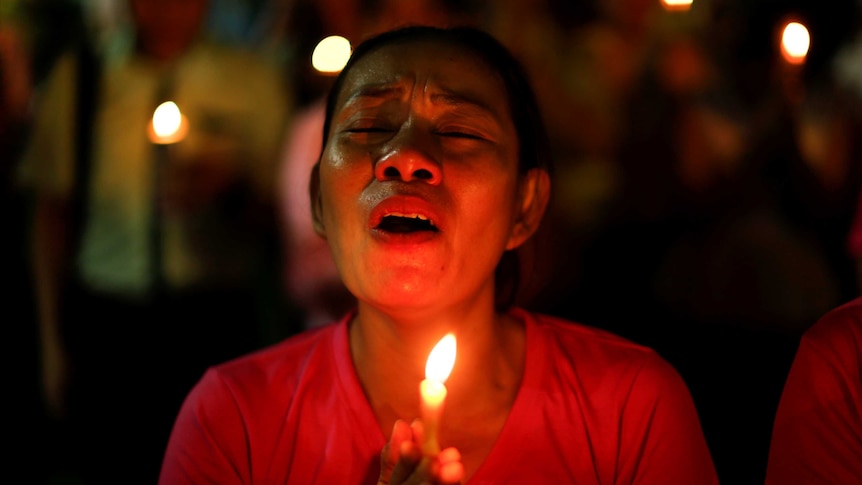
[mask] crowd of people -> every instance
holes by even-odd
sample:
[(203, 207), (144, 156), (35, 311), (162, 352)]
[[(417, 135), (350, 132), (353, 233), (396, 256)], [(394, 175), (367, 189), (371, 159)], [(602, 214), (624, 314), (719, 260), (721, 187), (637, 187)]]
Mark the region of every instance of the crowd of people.
[[(379, 295), (355, 259), (366, 257), (327, 208), (339, 206), (335, 150), (344, 149), (327, 129), (340, 122), (338, 98), (326, 100), (331, 88), (354, 89), (351, 83), (313, 70), (309, 61), (316, 42), (328, 34), (343, 34), (353, 44), (404, 25), (469, 26), (488, 32), (524, 66), (547, 137), (549, 193), (543, 224), (529, 227), (517, 262), (502, 256), (496, 271), (512, 263), (522, 269), (511, 305), (531, 313), (472, 313), (505, 329), (522, 320), (529, 336), (537, 313), (614, 334), (656, 353), (677, 371), (661, 378), (686, 409), (689, 393), (718, 478), (725, 483), (762, 483), (768, 474), (773, 483), (829, 483), (853, 477), (853, 435), (829, 436), (801, 427), (803, 396), (821, 395), (820, 405), (848, 407), (834, 420), (819, 411), (820, 424), (859, 431), (860, 391), (844, 385), (854, 348), (860, 348), (856, 299), (862, 279), (862, 144), (862, 72), (858, 69), (857, 2), (696, 0), (687, 11), (666, 10), (660, 1), (487, 1), (137, 0), (94, 2), (17, 0), (0, 9), (0, 128), (4, 213), (11, 237), (4, 237), (4, 276), (14, 322), (10, 347), (25, 351), (27, 362), (19, 375), (22, 457), (35, 454), (46, 462), (33, 479), (104, 483), (132, 468), (142, 484), (155, 482), (172, 426), (187, 395), (210, 367), (323, 326), (353, 352), (394, 351), (367, 336), (409, 326), (413, 316)], [(411, 440), (392, 412), (375, 407), (385, 397), (409, 409), (395, 390), (375, 387), (383, 364), (353, 356), (358, 378), (343, 385), (364, 391), (385, 437), (373, 435), (367, 451)], [(184, 140), (163, 145), (146, 136), (156, 105), (175, 100), (190, 127)], [(811, 33), (811, 48), (802, 64), (791, 64), (778, 52), (779, 28), (790, 19), (804, 22)], [(807, 467), (798, 450), (775, 446), (802, 440), (821, 443), (836, 472)], [(467, 476), (481, 476), (481, 439), (455, 435)], [(236, 374), (209, 374), (191, 399), (218, 401)], [(389, 463), (401, 471), (427, 473), (407, 455)], [(827, 368), (837, 377), (827, 397), (814, 377)], [(439, 68), (431, 65), (386, 67), (404, 75)], [(492, 410), (503, 416), (515, 411), (511, 394)], [(200, 428), (199, 416), (184, 408), (179, 423)], [(74, 20), (59, 28), (51, 23), (57, 11)], [(291, 346), (290, 358), (322, 359)], [(518, 348), (512, 332), (493, 337)], [(837, 320), (853, 322), (832, 337)], [(309, 195), (309, 188), (325, 201), (322, 210)], [(426, 58), (418, 47), (404, 58)], [(452, 385), (477, 386), (467, 378)]]

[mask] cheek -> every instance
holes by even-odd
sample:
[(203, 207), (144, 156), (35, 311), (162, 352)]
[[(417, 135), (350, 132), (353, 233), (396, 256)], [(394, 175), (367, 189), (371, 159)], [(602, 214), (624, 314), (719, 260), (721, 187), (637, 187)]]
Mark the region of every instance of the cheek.
[(328, 146), (321, 158), (320, 169), (320, 180), (322, 199), (325, 203), (329, 200), (337, 200), (349, 194), (355, 194), (363, 188), (374, 175), (367, 154), (359, 153), (355, 150), (345, 149), (340, 145)]
[(463, 197), (471, 199), (468, 209), (471, 206), (480, 211), (488, 213), (489, 223), (493, 221), (509, 221), (514, 209), (517, 205), (517, 176), (507, 167), (492, 166), (483, 170), (465, 174), (458, 174), (462, 180), (470, 181), (461, 185)]
[(517, 193), (513, 182), (505, 178), (500, 178), (498, 175), (464, 188), (461, 198), (464, 202), (465, 222), (468, 226), (469, 239), (491, 245), (500, 246), (500, 252), (506, 249), (512, 234), (516, 220), (517, 208)]
[(345, 178), (341, 170), (335, 169), (328, 167), (321, 167), (320, 182), (322, 216), (326, 229), (328, 238), (332, 239), (337, 236), (340, 226), (339, 222), (345, 219), (343, 212), (347, 210), (344, 186)]
[(356, 243), (352, 239), (360, 236), (360, 232), (365, 229), (364, 212), (361, 202), (362, 193), (368, 182), (370, 170), (362, 170), (360, 164), (346, 163), (339, 163), (336, 153), (334, 157), (328, 157), (320, 168), (320, 193), (322, 220), (325, 226), (326, 236), (333, 251), (343, 252), (344, 247)]

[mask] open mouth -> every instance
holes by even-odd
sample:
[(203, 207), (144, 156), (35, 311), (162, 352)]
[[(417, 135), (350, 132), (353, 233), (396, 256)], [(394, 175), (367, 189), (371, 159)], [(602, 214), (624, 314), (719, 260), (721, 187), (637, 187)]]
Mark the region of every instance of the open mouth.
[(380, 230), (392, 233), (411, 233), (425, 231), (438, 232), (438, 229), (432, 220), (419, 214), (410, 214), (390, 213), (383, 217), (377, 227)]

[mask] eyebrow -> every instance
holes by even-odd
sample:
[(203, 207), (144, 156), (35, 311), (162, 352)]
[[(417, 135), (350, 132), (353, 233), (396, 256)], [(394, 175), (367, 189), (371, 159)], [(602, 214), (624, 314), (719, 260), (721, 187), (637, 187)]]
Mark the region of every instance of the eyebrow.
[[(443, 88), (438, 88), (439, 92), (433, 93), (430, 97), (432, 103), (436, 103), (445, 104), (451, 106), (471, 106), (496, 115), (496, 111), (486, 103), (472, 96), (459, 93)], [(404, 94), (405, 88), (397, 84), (385, 83), (362, 86), (345, 100), (345, 106), (351, 104), (355, 101), (362, 98), (381, 99), (399, 97)]]
[(349, 105), (354, 101), (361, 98), (383, 99), (384, 98), (398, 97), (404, 92), (404, 88), (400, 86), (388, 83), (380, 83), (382, 84), (365, 85), (349, 96), (345, 101), (344, 105)]
[(433, 103), (441, 103), (453, 106), (470, 106), (475, 107), (492, 114), (497, 114), (495, 110), (491, 108), (488, 104), (474, 97), (460, 93), (453, 92), (445, 89), (441, 89), (441, 92), (434, 93), (430, 96)]

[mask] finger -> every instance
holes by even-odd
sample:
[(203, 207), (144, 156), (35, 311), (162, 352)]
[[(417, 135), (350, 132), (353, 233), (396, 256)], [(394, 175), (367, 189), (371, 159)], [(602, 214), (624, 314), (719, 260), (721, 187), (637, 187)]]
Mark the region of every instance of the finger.
[(402, 461), (411, 464), (417, 464), (422, 458), (422, 451), (420, 446), (416, 443), (412, 441), (405, 441), (401, 443), (400, 452), (400, 461)]
[(460, 483), (464, 476), (464, 470), (460, 453), (456, 448), (451, 447), (443, 450), (437, 455), (437, 464), (434, 471), (437, 478), (443, 484), (456, 484)]
[(401, 454), (401, 448), (403, 443), (412, 441), (412, 432), (408, 424), (402, 420), (396, 420), (392, 432), (390, 439), (383, 448), (381, 452), (381, 470), (378, 484), (385, 485), (390, 482), (392, 473), (399, 461)]
[(402, 443), (412, 441), (412, 431), (408, 424), (404, 421), (399, 419), (395, 421), (390, 439), (391, 444), (387, 458), (393, 464), (397, 462), (400, 456), (400, 452)]
[(413, 441), (418, 444), (423, 443), (424, 439), (424, 425), (420, 419), (414, 419), (410, 424), (410, 429), (412, 433)]
[(419, 476), (428, 475), (421, 472), (422, 455), (421, 448), (411, 441), (402, 441), (400, 448), (400, 456), (398, 461), (391, 474), (390, 482), (394, 484), (409, 483), (414, 483)]
[(438, 459), (440, 463), (455, 462), (460, 462), (461, 458), (460, 453), (457, 448), (450, 447), (441, 451), (438, 455)]
[(439, 479), (442, 484), (451, 485), (455, 485), (460, 483), (464, 476), (464, 470), (463, 465), (460, 461), (457, 461), (441, 464), (438, 474)]

